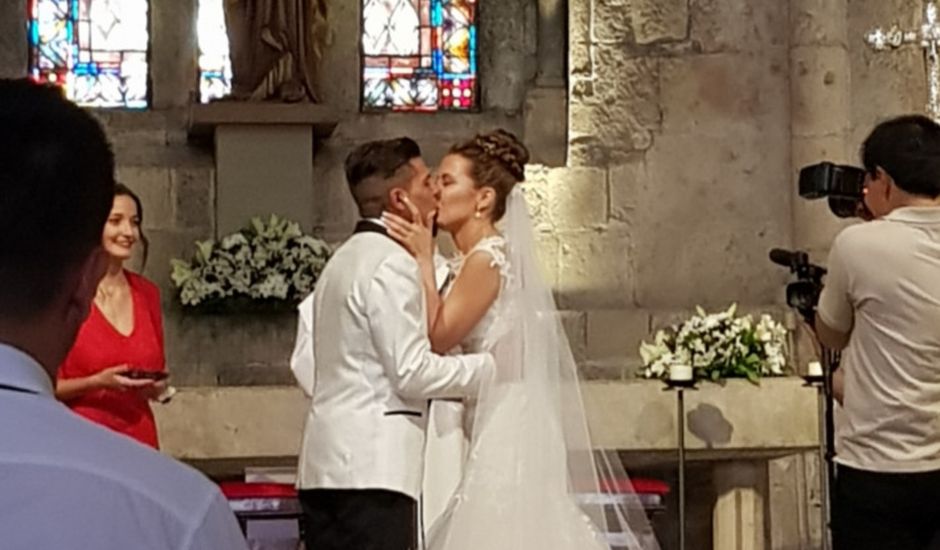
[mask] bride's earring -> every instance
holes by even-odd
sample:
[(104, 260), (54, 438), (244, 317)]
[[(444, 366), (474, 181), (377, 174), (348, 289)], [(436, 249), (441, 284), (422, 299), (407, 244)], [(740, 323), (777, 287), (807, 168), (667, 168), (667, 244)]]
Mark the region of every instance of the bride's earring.
[(481, 218), (481, 211), (477, 210), (478, 211), (475, 211), (474, 217), (478, 219)]

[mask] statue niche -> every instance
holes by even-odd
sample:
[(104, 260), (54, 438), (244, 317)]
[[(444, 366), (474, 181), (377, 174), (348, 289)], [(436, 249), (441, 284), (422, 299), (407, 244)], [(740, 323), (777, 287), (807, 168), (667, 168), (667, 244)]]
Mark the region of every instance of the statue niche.
[(225, 0), (224, 9), (232, 66), (232, 88), (231, 99), (245, 101), (317, 102), (315, 79), (329, 35), (326, 0)]

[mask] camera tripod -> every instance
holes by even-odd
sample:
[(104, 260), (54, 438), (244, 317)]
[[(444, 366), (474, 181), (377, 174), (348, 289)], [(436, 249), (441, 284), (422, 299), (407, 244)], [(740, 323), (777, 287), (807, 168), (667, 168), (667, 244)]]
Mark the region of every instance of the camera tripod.
[(822, 545), (823, 550), (829, 550), (831, 546), (832, 494), (835, 483), (836, 472), (835, 467), (834, 397), (833, 390), (833, 375), (840, 362), (840, 352), (822, 346), (820, 358), (823, 371), (822, 376), (808, 376), (804, 377), (808, 385), (816, 388), (818, 397), (819, 419), (819, 430), (820, 434), (818, 454), (820, 462), (819, 477), (820, 475), (821, 524), (823, 528)]

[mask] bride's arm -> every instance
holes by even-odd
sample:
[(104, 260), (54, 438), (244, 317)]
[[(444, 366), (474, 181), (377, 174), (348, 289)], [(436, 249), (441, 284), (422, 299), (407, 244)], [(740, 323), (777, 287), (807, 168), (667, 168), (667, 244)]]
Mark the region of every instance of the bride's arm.
[[(467, 257), (446, 298), (441, 300), (436, 290), (433, 291), (436, 303), (433, 319), (430, 324), (429, 335), (433, 350), (437, 353), (445, 353), (461, 343), (483, 317), (498, 297), (501, 280), (501, 276), (498, 267), (492, 265), (492, 256), (484, 251), (477, 251)], [(433, 267), (431, 277), (433, 281)]]
[[(426, 299), (429, 337), (435, 353), (446, 353), (460, 343), (482, 318), (498, 296), (501, 280), (499, 268), (493, 264), (493, 256), (487, 251), (475, 251), (467, 257), (446, 298), (442, 300), (438, 293), (433, 258), (433, 241), (430, 218), (426, 221), (410, 222), (392, 213), (383, 213), (383, 219), (391, 236), (403, 244), (416, 259), (420, 269), (422, 286)], [(417, 210), (408, 200), (406, 204), (411, 208), (413, 220), (421, 220)]]
[(401, 199), (410, 211), (413, 221), (409, 221), (395, 214), (383, 212), (382, 218), (388, 230), (389, 235), (401, 243), (415, 258), (418, 264), (426, 306), (427, 324), (430, 329), (441, 305), (436, 279), (436, 268), (434, 262), (434, 253), (435, 247), (433, 234), (431, 229), (435, 212), (428, 213), (427, 219), (422, 219), (421, 214), (408, 197), (406, 196)]
[(442, 300), (439, 294), (436, 278), (436, 268), (433, 259), (433, 255), (429, 256), (420, 256), (416, 258), (420, 269), (423, 290), (426, 298), (426, 302), (427, 324), (430, 332), (439, 310), (441, 306)]

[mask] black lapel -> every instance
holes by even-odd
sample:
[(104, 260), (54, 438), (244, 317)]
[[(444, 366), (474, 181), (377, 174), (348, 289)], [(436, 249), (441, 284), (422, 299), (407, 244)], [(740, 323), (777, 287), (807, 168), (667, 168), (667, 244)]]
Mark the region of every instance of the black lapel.
[(356, 225), (354, 230), (354, 234), (368, 232), (378, 233), (383, 235), (388, 236), (386, 228), (379, 224), (368, 220), (360, 220)]
[(355, 227), (354, 234), (363, 233), (375, 233), (380, 234), (390, 239), (400, 246), (404, 247), (402, 244), (389, 235), (385, 227), (377, 223), (366, 220), (360, 220)]

